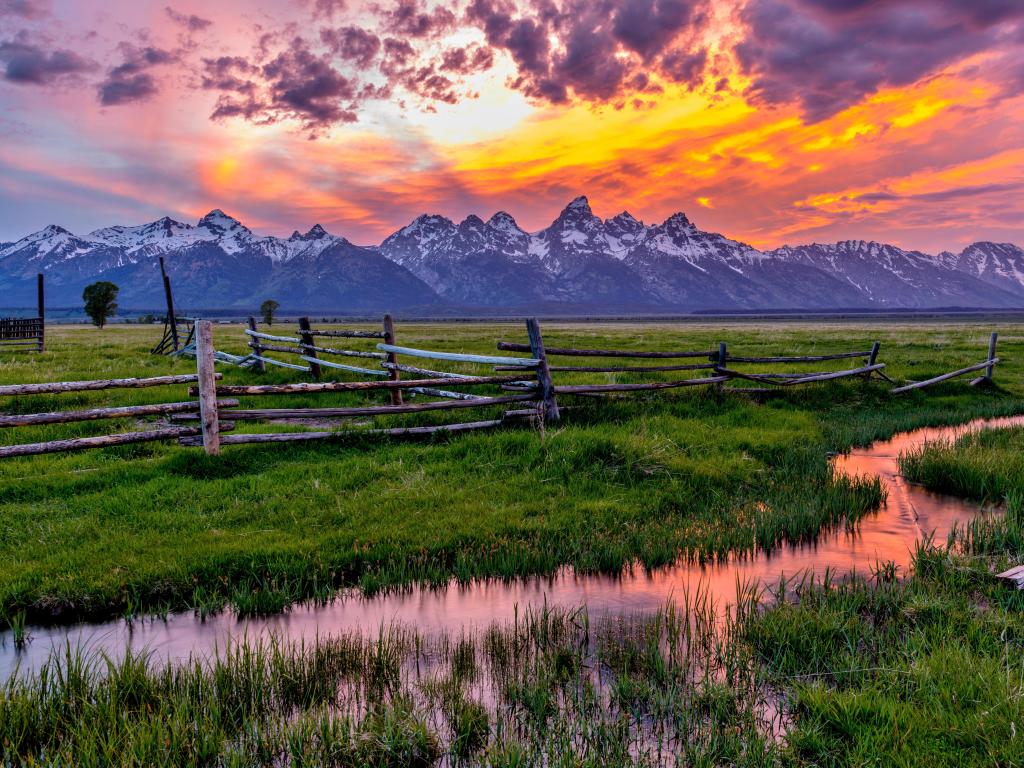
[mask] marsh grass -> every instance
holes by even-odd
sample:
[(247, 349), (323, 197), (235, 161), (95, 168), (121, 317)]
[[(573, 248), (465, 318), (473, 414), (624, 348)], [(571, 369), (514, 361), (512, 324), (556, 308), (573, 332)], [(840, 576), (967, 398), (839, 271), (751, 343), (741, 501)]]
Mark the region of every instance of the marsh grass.
[(787, 692), (792, 720), (783, 758), (798, 765), (868, 765), (959, 766), (1020, 765), (1024, 759), (1024, 742), (1018, 729), (1024, 715), (1024, 594), (992, 578), (992, 573), (1020, 562), (1024, 549), (1024, 474), (1020, 460), (1022, 429), (1004, 429), (969, 434), (952, 443), (932, 443), (899, 459), (907, 478), (935, 490), (1003, 504), (1004, 514), (983, 515), (951, 534), (947, 542), (922, 541), (913, 553), (912, 572), (900, 579), (892, 567), (879, 563), (870, 577), (820, 581), (806, 580), (795, 592), (781, 587), (768, 607), (747, 614), (740, 631), (765, 669), (772, 685)]
[(376, 634), (351, 634), (292, 645), (274, 637), (234, 642), (210, 660), (161, 665), (143, 653), (129, 652), (116, 661), (69, 647), (55, 653), (36, 674), (12, 677), (0, 691), (0, 743), (6, 763), (71, 762), (77, 765), (417, 766), (594, 765), (772, 765), (777, 750), (766, 715), (764, 682), (733, 632), (722, 628), (736, 619), (700, 597), (691, 609), (667, 608), (652, 616), (593, 621), (585, 612), (539, 609), (475, 635), (424, 637), (404, 627), (381, 627)]

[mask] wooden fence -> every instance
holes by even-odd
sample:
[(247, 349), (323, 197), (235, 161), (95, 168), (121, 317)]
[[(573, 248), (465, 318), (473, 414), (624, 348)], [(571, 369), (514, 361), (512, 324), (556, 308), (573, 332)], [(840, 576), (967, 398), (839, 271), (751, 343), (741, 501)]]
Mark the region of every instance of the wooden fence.
[(44, 276), (40, 272), (37, 276), (37, 316), (30, 318), (0, 318), (0, 348), (9, 351), (36, 351), (42, 353), (45, 349), (45, 312), (44, 289)]
[[(160, 440), (177, 440), (181, 445), (202, 446), (208, 454), (218, 454), (222, 445), (324, 440), (352, 434), (411, 436), (485, 429), (509, 423), (558, 421), (561, 413), (558, 397), (592, 397), (701, 386), (742, 393), (764, 391), (750, 386), (726, 387), (731, 381), (762, 383), (769, 390), (851, 377), (888, 379), (879, 360), (879, 342), (864, 350), (810, 355), (761, 356), (733, 354), (724, 342), (711, 349), (681, 350), (599, 349), (545, 346), (538, 320), (526, 320), (526, 342), (498, 341), (498, 349), (528, 356), (473, 354), (396, 345), (394, 322), (386, 315), (379, 329), (317, 330), (303, 317), (295, 337), (260, 332), (252, 318), (246, 333), (252, 353), (244, 358), (214, 349), (211, 321), (197, 320), (193, 345), (197, 366), (195, 374), (157, 377), (0, 386), (0, 397), (188, 384), (191, 399), (182, 402), (31, 413), (0, 414), (0, 429), (122, 418), (164, 417), (164, 422), (131, 432), (0, 447), (1, 458)], [(233, 430), (237, 422), (335, 421), (358, 418), (501, 407), (501, 415), (450, 424), (360, 429), (221, 434)], [(269, 363), (321, 377), (325, 369), (374, 377), (361, 380), (219, 385), (216, 362), (251, 362), (261, 370)], [(296, 394), (387, 392), (388, 404), (305, 407), (242, 408), (238, 398)], [(997, 335), (992, 333), (986, 361), (930, 379), (893, 388), (894, 394), (915, 390), (976, 371), (985, 370), (971, 385), (993, 380)], [(641, 381), (557, 383), (556, 378), (598, 373), (623, 375)], [(837, 370), (777, 370), (783, 368), (859, 359), (859, 366)], [(343, 349), (329, 339), (366, 340), (374, 345), (368, 349)], [(335, 359), (353, 357), (376, 361), (380, 369), (338, 363)], [(266, 356), (270, 352), (298, 355), (304, 366)], [(472, 366), (472, 373), (441, 369), (450, 363)], [(741, 371), (743, 366), (773, 366), (772, 371)], [(402, 395), (438, 398), (408, 403)], [(480, 374), (481, 366), (494, 369)]]
[[(318, 378), (324, 360), (315, 354), (370, 357), (381, 362), (382, 370), (368, 369), (331, 362), (329, 367), (348, 372), (370, 373), (381, 378), (375, 380), (217, 386), (203, 371), (212, 371), (216, 358), (209, 321), (198, 322), (197, 344), (198, 384), (189, 393), (199, 397), (202, 434), (182, 436), (181, 444), (202, 446), (210, 454), (218, 453), (222, 444), (268, 443), (332, 439), (340, 436), (338, 431), (314, 431), (237, 434), (221, 438), (217, 431), (223, 401), (221, 396), (253, 396), (350, 392), (387, 391), (391, 397), (388, 405), (346, 407), (229, 409), (222, 414), (233, 421), (269, 421), (285, 419), (344, 419), (447, 410), (533, 404), (532, 408), (505, 411), (501, 418), (430, 426), (361, 430), (360, 433), (395, 436), (420, 435), (491, 428), (521, 417), (559, 418), (554, 390), (546, 364), (539, 324), (536, 320), (526, 321), (532, 357), (510, 357), (447, 352), (394, 345), (392, 318), (385, 316), (382, 330), (313, 330), (307, 318), (300, 320), (299, 337), (281, 336), (256, 331), (254, 319), (250, 318), (249, 343), (258, 361), (306, 371)], [(426, 369), (398, 363), (399, 356), (480, 365), (512, 367), (516, 375), (475, 375)], [(317, 345), (313, 338), (382, 339), (374, 352), (345, 350)], [(523, 390), (514, 394), (486, 395), (440, 388), (470, 388), (511, 384)], [(266, 350), (299, 355), (309, 366), (300, 366), (265, 357)], [(441, 397), (437, 402), (403, 403), (402, 392), (411, 392)], [(415, 373), (423, 378), (401, 379), (401, 371)]]
[[(0, 415), (0, 428), (35, 426), (112, 419), (164, 416), (198, 411), (201, 403), (193, 401), (33, 413)], [(151, 429), (97, 436), (0, 446), (0, 458), (23, 456), (105, 447), (134, 443), (177, 439), (202, 434), (197, 427), (158, 425)], [(201, 375), (190, 374), (153, 377), (30, 384), (0, 386), (0, 397), (46, 395), (124, 388), (139, 388), (186, 384), (201, 381)], [(219, 403), (222, 408), (238, 404), (238, 400)], [(221, 425), (221, 429), (230, 429), (232, 425)]]

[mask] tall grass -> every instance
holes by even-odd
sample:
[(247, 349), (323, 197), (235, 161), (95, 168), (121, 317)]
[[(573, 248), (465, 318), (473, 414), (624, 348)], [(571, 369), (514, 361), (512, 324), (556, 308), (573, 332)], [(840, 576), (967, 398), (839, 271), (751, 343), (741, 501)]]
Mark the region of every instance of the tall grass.
[(129, 653), (116, 662), (69, 647), (54, 655), (36, 674), (13, 677), (0, 691), (0, 737), (5, 763), (52, 762), (85, 765), (409, 766), (454, 765), (552, 765), (773, 764), (776, 751), (764, 682), (734, 633), (722, 628), (736, 621), (698, 595), (689, 609), (667, 608), (652, 616), (592, 622), (584, 611), (537, 610), (478, 634), (427, 638), (401, 627), (383, 627), (375, 634), (321, 638), (309, 644), (289, 644), (275, 638), (232, 643), (213, 659), (176, 666), (155, 664), (146, 654)]

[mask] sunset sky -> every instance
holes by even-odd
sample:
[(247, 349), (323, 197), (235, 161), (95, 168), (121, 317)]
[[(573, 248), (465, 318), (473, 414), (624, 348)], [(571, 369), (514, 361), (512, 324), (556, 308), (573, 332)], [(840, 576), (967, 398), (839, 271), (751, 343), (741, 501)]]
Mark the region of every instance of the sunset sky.
[(545, 227), (574, 196), (585, 193), (599, 216), (626, 210), (651, 223), (682, 209), (700, 226), (760, 246), (857, 238), (881, 240), (933, 252), (984, 239), (1024, 243), (1024, 0), (957, 0), (465, 0), (441, 4), (420, 0), (192, 1), (0, 0), (0, 240), (13, 240), (53, 222), (80, 233), (111, 224), (139, 224), (167, 214), (189, 222), (218, 206), (261, 233), (286, 235), (317, 223), (358, 243), (375, 243), (422, 212), (458, 219), (507, 209), (526, 230)]

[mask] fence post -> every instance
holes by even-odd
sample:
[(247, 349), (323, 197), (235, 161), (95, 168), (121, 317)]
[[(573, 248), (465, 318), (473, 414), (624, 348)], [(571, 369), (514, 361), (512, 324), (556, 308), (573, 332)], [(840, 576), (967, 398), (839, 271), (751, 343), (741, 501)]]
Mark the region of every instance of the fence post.
[(220, 451), (219, 424), (217, 400), (214, 349), (212, 334), (212, 325), (210, 321), (200, 319), (196, 323), (198, 388), (202, 436), (205, 452), (209, 455), (218, 455)]
[[(391, 345), (396, 344), (393, 317), (389, 314), (385, 314), (383, 320), (384, 343)], [(403, 405), (403, 400), (402, 391), (399, 389), (393, 389), (389, 391), (391, 405)], [(393, 381), (398, 381), (401, 377), (401, 373), (397, 367), (391, 367), (389, 369), (389, 379)], [(390, 352), (387, 355), (387, 360), (392, 366), (396, 366), (398, 361), (396, 353)]]
[[(299, 319), (299, 324), (301, 344), (305, 352), (307, 357), (317, 358), (316, 350), (312, 348), (315, 346), (314, 339), (311, 333), (311, 325), (308, 317), (303, 317)], [(309, 364), (311, 376), (315, 379), (320, 379), (321, 375), (321, 367), (318, 362), (307, 361)]]
[(176, 322), (176, 316), (173, 302), (173, 298), (169, 278), (165, 269), (164, 257), (160, 256), (159, 261), (165, 295), (165, 299), (167, 311), (167, 321), (172, 339), (172, 347), (175, 352), (179, 351), (180, 345)]
[(41, 273), (37, 273), (37, 302), (39, 323), (38, 334), (38, 352), (44, 352), (45, 344), (45, 313), (44, 290), (44, 275)]
[[(249, 336), (248, 345), (257, 356), (262, 356), (262, 348), (257, 337), (253, 336)], [(254, 316), (248, 317), (248, 326), (251, 331), (257, 332), (257, 325)], [(256, 370), (260, 373), (265, 373), (266, 369), (265, 364), (262, 359), (256, 361)]]
[(543, 405), (543, 416), (545, 421), (558, 421), (560, 415), (554, 386), (549, 368), (539, 323), (536, 318), (526, 319), (526, 326), (530, 344), (532, 357), (540, 361), (537, 370), (538, 385)]
[[(875, 341), (871, 349), (867, 363), (868, 367), (875, 364), (880, 347), (880, 341)], [(863, 375), (865, 380), (865, 381), (869, 380), (873, 372), (869, 371)]]
[[(991, 335), (989, 345), (988, 356), (987, 360), (991, 361), (995, 358), (998, 333), (994, 331)], [(986, 369), (985, 376), (986, 380), (991, 383), (993, 379), (994, 371), (994, 365), (990, 364)]]

